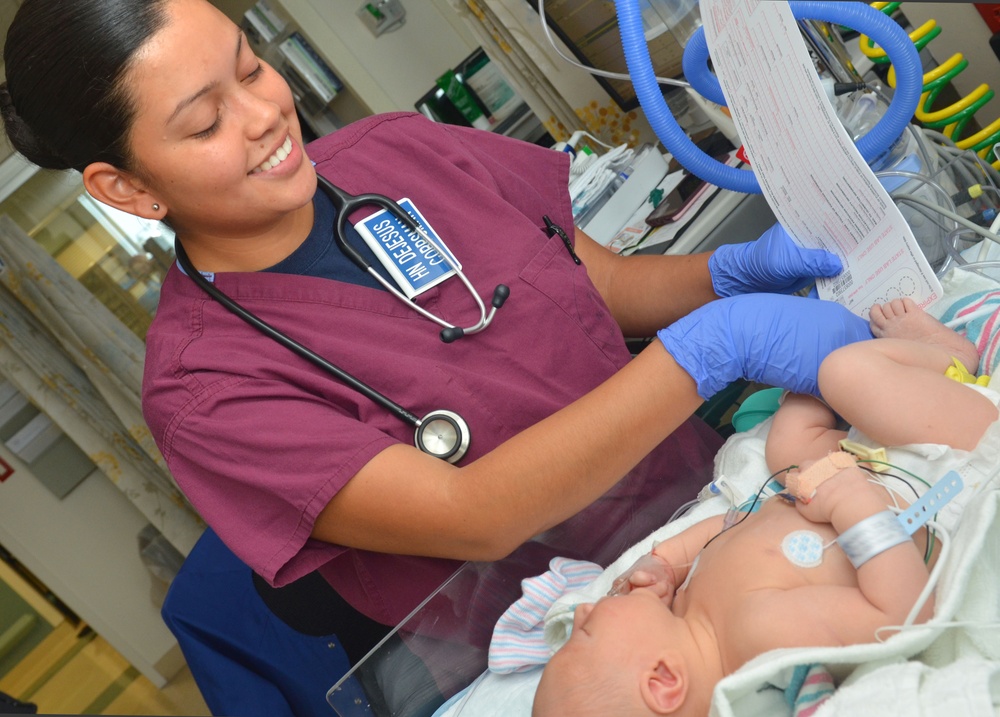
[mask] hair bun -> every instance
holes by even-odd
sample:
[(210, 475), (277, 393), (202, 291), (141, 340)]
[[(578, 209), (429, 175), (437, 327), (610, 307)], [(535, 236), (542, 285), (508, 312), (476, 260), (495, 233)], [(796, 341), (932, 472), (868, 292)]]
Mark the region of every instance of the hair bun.
[(43, 143), (17, 113), (7, 83), (0, 84), (0, 110), (7, 136), (12, 147), (30, 161), (42, 168), (63, 170), (71, 168), (68, 163)]

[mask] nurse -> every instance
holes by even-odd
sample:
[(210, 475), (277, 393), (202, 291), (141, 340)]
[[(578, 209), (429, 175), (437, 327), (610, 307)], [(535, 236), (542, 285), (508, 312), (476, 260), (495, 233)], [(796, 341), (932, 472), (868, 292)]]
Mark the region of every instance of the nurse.
[[(249, 46), (239, 28), (205, 0), (24, 0), (7, 37), (2, 107), (7, 134), (18, 151), (41, 167), (78, 170), (94, 198), (133, 215), (170, 224), (197, 270), (211, 273), (216, 286), (268, 322), (419, 414), (443, 407), (462, 415), (473, 431), (469, 452), (456, 466), (414, 448), (410, 426), (247, 325), (211, 298), (175, 266), (168, 271), (148, 338), (143, 394), (144, 416), (177, 482), (207, 522), (242, 560), (272, 584), (285, 584), (317, 569), (352, 606), (385, 625), (395, 624), (464, 560), (500, 560), (537, 535), (551, 553), (607, 562), (659, 523), (706, 482), (719, 438), (691, 415), (704, 399), (739, 377), (814, 393), (818, 363), (830, 350), (869, 335), (866, 324), (835, 304), (781, 295), (841, 269), (826, 253), (799, 250), (779, 228), (754, 241), (695, 256), (618, 257), (576, 231), (570, 252), (557, 235), (549, 238), (543, 216), (571, 228), (566, 155), (481, 131), (435, 124), (412, 112), (369, 117), (305, 147), (289, 87)], [(411, 200), (447, 245), (484, 299), (497, 283), (510, 286), (510, 298), (486, 330), (445, 345), (435, 325), (403, 304), (344, 257), (332, 237), (333, 205), (317, 187), (317, 171), (351, 194), (373, 192)], [(475, 323), (477, 311), (465, 289), (454, 277), (416, 297), (419, 304), (459, 326)], [(657, 334), (659, 338), (632, 359), (622, 337)]]

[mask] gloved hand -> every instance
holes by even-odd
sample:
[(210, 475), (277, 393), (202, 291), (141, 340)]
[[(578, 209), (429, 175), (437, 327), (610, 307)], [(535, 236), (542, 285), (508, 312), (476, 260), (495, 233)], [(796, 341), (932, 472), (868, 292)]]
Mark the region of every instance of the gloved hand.
[(828, 277), (837, 275), (842, 269), (842, 263), (836, 255), (821, 249), (805, 249), (797, 245), (780, 224), (776, 223), (753, 242), (719, 246), (709, 259), (709, 268), (714, 290), (719, 297), (761, 292), (792, 293), (806, 287), (817, 277)]
[(706, 400), (733, 381), (742, 378), (819, 397), (817, 374), (821, 362), (833, 350), (849, 343), (873, 338), (868, 323), (839, 304), (822, 300), (776, 294), (747, 294), (710, 302), (658, 332), (658, 337), (671, 355), (696, 380), (699, 395)]

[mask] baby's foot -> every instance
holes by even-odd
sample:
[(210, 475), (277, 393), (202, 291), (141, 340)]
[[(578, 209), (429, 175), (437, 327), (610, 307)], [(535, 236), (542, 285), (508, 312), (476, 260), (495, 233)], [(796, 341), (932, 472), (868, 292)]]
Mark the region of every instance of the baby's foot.
[(963, 336), (948, 328), (921, 309), (909, 298), (893, 300), (884, 304), (873, 306), (869, 314), (871, 330), (876, 338), (899, 338), (913, 340), (942, 347), (961, 362), (970, 371), (974, 373), (978, 370), (979, 357), (975, 345)]

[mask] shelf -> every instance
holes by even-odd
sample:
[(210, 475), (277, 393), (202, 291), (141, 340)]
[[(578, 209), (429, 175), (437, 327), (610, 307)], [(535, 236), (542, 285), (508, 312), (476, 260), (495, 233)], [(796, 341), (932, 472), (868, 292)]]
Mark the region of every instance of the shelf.
[(244, 13), (241, 25), (254, 51), (286, 79), (292, 91), (300, 118), (312, 135), (319, 137), (330, 133), (344, 125), (371, 114), (367, 108), (344, 84), (336, 72), (279, 4), (271, 0), (259, 0)]

